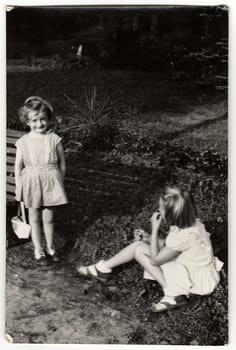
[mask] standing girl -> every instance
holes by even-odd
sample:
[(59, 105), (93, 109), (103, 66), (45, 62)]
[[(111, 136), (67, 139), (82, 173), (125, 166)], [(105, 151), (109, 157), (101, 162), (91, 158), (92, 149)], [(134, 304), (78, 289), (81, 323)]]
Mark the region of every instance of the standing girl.
[[(54, 233), (54, 207), (67, 203), (67, 198), (64, 189), (63, 183), (66, 168), (63, 148), (61, 138), (57, 135), (49, 130), (49, 125), (53, 115), (53, 108), (47, 101), (37, 96), (28, 97), (18, 112), (21, 121), (29, 126), (30, 132), (19, 139), (16, 143), (17, 148), (15, 166), (16, 196), (16, 201), (23, 201), (26, 207), (29, 211), (29, 220), (31, 227), (31, 234), (34, 250), (34, 255), (37, 262), (41, 265), (47, 264), (47, 260), (58, 262), (59, 258), (56, 252), (53, 241)], [(41, 221), (42, 221), (47, 247), (43, 251), (41, 240)]]
[[(143, 240), (133, 242), (110, 259), (105, 261), (103, 259), (94, 265), (77, 267), (77, 270), (80, 274), (98, 279), (105, 282), (114, 267), (134, 259), (145, 269), (144, 277), (155, 280), (162, 286), (164, 297), (156, 304), (152, 305), (152, 312), (161, 312), (178, 307), (186, 303), (190, 294), (206, 295), (211, 293), (219, 282), (219, 272), (224, 264), (214, 257), (209, 235), (201, 221), (196, 218), (196, 208), (192, 197), (189, 192), (174, 188), (168, 187), (161, 196), (159, 200), (159, 212), (155, 212), (152, 216), (151, 220), (152, 228), (152, 234), (147, 238), (145, 233)], [(163, 221), (167, 222), (170, 226), (170, 231), (165, 241), (159, 239), (159, 230), (160, 226)]]

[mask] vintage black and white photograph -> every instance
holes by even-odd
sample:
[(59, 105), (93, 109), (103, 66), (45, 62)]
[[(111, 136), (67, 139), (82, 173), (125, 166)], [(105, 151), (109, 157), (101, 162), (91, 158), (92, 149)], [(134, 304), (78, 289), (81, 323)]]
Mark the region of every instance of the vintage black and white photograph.
[(229, 8), (225, 5), (80, 5), (74, 6), (6, 6), (6, 79), (7, 83), (6, 168), (6, 258), (5, 335), (8, 343), (21, 344), (89, 344), (222, 346), (228, 344), (228, 60), (228, 22)]

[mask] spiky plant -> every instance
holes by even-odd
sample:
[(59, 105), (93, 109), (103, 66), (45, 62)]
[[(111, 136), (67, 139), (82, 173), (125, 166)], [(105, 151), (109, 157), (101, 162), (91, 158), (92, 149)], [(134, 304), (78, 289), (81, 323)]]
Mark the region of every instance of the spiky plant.
[(100, 124), (106, 120), (109, 116), (112, 109), (109, 105), (109, 98), (106, 94), (102, 99), (98, 100), (97, 95), (97, 89), (95, 85), (92, 89), (90, 96), (88, 92), (85, 88), (85, 102), (84, 106), (76, 99), (71, 97), (65, 93), (63, 94), (68, 102), (72, 105), (76, 113), (70, 116), (71, 122), (72, 125), (63, 130), (64, 131), (80, 129), (86, 127), (91, 127), (97, 124)]

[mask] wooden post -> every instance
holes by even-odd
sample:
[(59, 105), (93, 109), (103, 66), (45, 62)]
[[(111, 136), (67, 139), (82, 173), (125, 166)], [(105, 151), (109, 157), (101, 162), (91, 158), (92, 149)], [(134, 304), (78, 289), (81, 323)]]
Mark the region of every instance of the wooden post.
[(158, 23), (158, 18), (156, 14), (152, 14), (150, 20), (150, 31), (154, 33), (157, 31)]
[(102, 14), (100, 14), (99, 17), (99, 21), (98, 26), (101, 31), (104, 31), (105, 27), (104, 18)]
[(152, 14), (150, 18), (150, 31), (152, 35), (153, 33), (156, 37), (160, 38), (160, 25), (159, 18), (158, 14)]
[(138, 30), (139, 22), (139, 20), (138, 15), (133, 15), (132, 20), (132, 31), (134, 32)]

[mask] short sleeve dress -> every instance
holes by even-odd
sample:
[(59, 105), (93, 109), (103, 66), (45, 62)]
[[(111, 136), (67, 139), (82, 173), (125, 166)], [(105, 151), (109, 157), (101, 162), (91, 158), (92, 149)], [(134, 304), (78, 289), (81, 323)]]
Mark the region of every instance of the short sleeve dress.
[[(206, 231), (205, 227), (200, 220), (197, 220), (195, 225), (189, 228), (181, 229), (175, 226), (171, 227), (170, 232), (166, 240), (166, 246), (172, 249), (181, 252), (175, 261), (161, 265), (164, 275), (169, 284), (171, 284), (173, 279), (173, 284), (181, 285), (182, 283), (184, 288), (186, 287), (188, 293), (203, 295), (210, 294), (219, 282), (220, 279), (219, 272), (224, 264), (218, 258), (214, 257), (209, 233)], [(179, 269), (183, 272), (178, 273)]]
[(61, 173), (58, 167), (57, 145), (61, 142), (61, 138), (53, 132), (49, 132), (46, 134), (40, 135), (36, 137), (32, 137), (29, 133), (21, 137), (16, 143), (16, 147), (20, 149), (24, 163), (24, 167), (21, 174), (21, 181), (20, 185), (17, 189), (16, 200), (21, 201), (23, 200), (26, 208), (31, 208), (50, 207), (65, 204), (68, 202), (64, 188)]
[(217, 258), (213, 256), (213, 252), (209, 234), (199, 219), (194, 226), (184, 229), (180, 229), (176, 226), (172, 226), (166, 240), (166, 246), (172, 249), (180, 252), (177, 258), (160, 266), (167, 284), (167, 286), (164, 290), (165, 295), (172, 296), (195, 294), (202, 295), (210, 294), (219, 282), (220, 279), (219, 272), (224, 264)]

